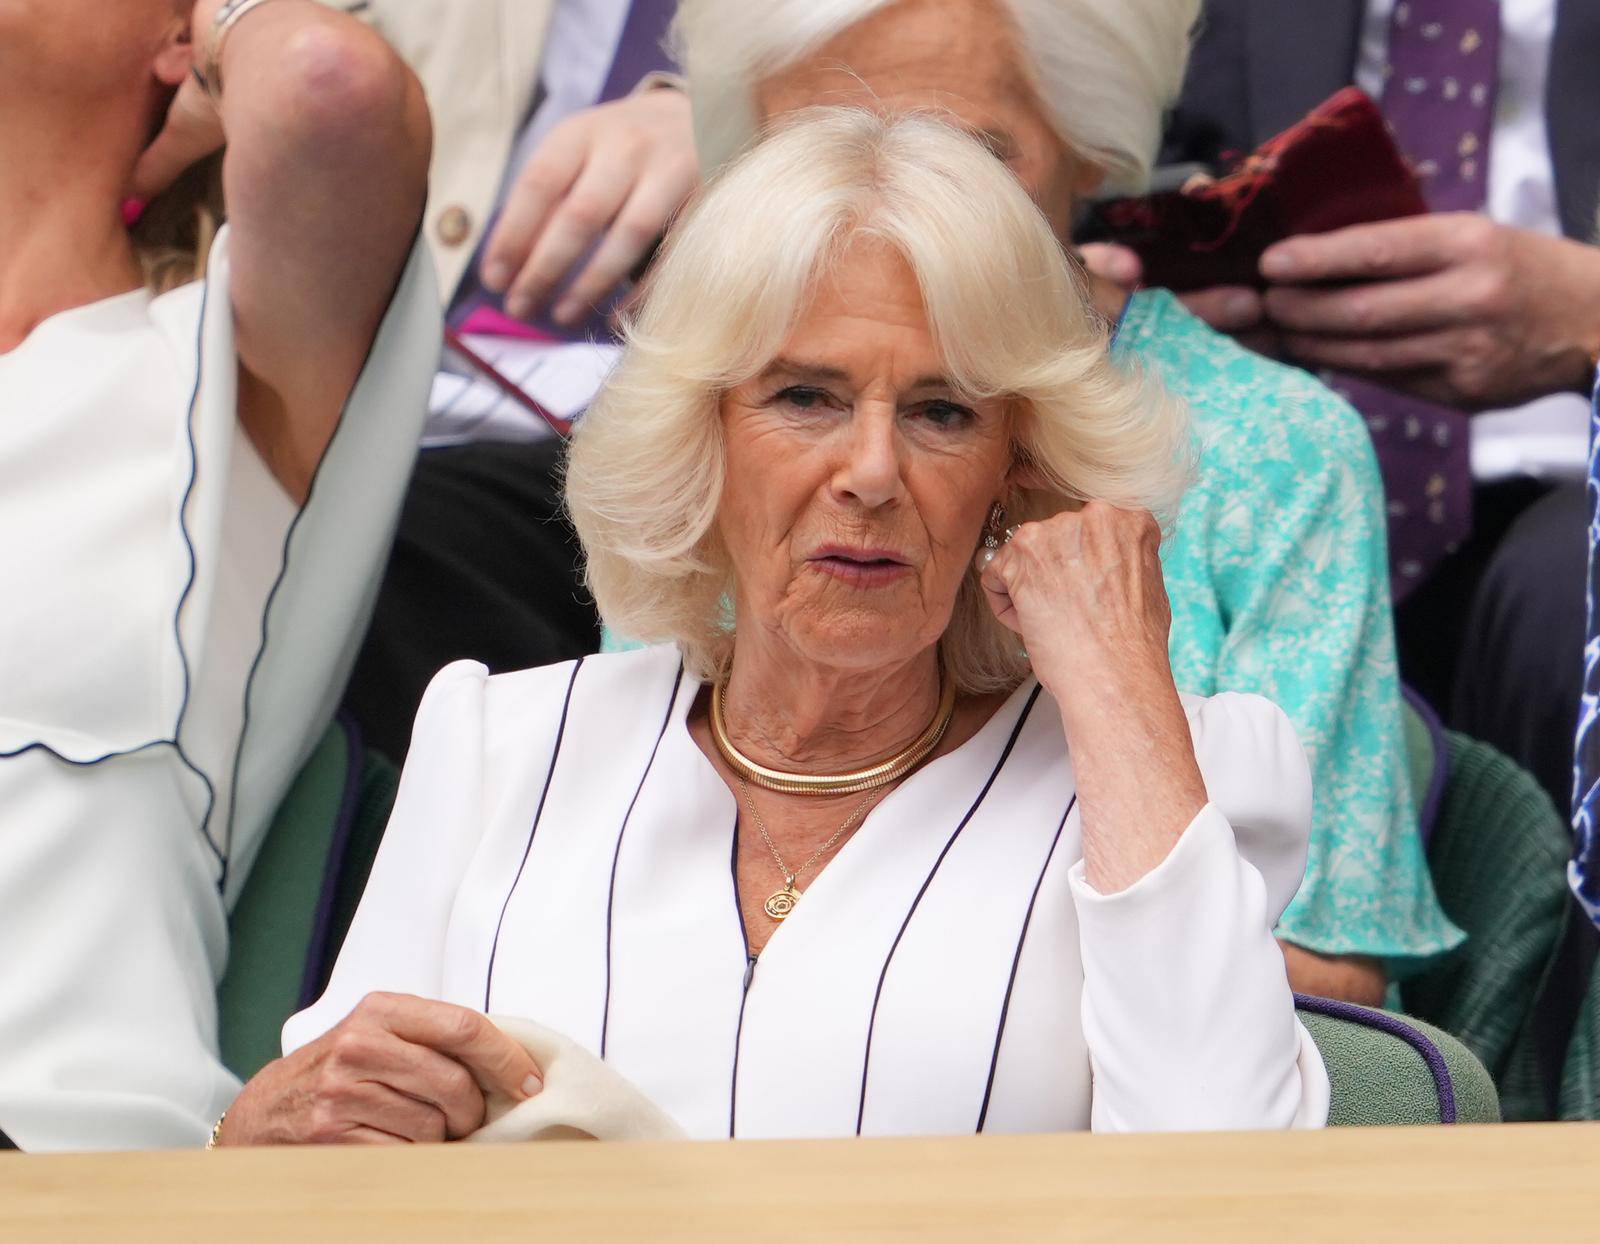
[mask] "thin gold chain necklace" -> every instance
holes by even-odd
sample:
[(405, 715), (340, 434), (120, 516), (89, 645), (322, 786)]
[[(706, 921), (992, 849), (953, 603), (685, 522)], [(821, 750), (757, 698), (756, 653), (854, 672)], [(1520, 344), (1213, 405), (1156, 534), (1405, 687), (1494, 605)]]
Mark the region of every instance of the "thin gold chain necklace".
[(933, 718), (921, 734), (897, 754), (867, 768), (839, 774), (810, 774), (779, 770), (760, 765), (743, 754), (733, 743), (727, 732), (725, 716), (726, 682), (720, 682), (712, 690), (709, 715), (712, 738), (723, 759), (741, 780), (782, 793), (806, 795), (837, 795), (866, 792), (878, 789), (903, 777), (924, 760), (937, 746), (947, 729), (954, 714), (956, 695), (955, 682), (946, 675), (942, 679), (941, 700)]
[(862, 819), (877, 792), (870, 792), (858, 803), (831, 837), (824, 843), (798, 868), (791, 872), (778, 849), (754, 800), (748, 784), (742, 775), (737, 777), (746, 804), (764, 841), (785, 881), (784, 887), (770, 895), (764, 904), (765, 913), (775, 921), (783, 921), (793, 911), (802, 894), (796, 887), (796, 881), (838, 842), (842, 836)]

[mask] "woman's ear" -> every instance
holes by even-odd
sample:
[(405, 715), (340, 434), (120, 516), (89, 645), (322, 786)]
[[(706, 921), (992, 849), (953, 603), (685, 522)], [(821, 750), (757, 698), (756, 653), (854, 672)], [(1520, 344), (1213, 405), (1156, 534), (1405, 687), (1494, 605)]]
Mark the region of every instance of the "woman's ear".
[(1005, 481), (1007, 488), (1015, 490), (1046, 491), (1057, 491), (1057, 487), (1023, 449), (1019, 447), (1011, 467), (1007, 473)]
[(173, 18), (158, 50), (152, 68), (155, 77), (166, 87), (177, 89), (190, 74), (194, 66), (194, 49), (191, 18), (186, 14)]

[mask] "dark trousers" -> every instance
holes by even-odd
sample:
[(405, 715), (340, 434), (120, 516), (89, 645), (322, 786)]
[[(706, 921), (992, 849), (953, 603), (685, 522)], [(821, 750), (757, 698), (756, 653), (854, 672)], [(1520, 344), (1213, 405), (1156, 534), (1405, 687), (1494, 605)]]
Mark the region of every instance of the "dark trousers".
[(1481, 487), (1475, 493), (1474, 536), (1396, 610), (1402, 678), (1433, 704), (1451, 727), (1496, 746), (1536, 776), (1565, 819), (1571, 795), (1571, 768), (1581, 683), (1586, 604), (1588, 505), (1582, 484), (1547, 485), (1520, 479)]
[(598, 650), (600, 621), (580, 579), (580, 551), (575, 533), (563, 514), (559, 481), (565, 443), (548, 440), (530, 444), (490, 442), (421, 451), (407, 495), (394, 547), (371, 623), (346, 693), (345, 708), (361, 727), (366, 744), (399, 764), (404, 760), (416, 709), (430, 679), (443, 666), (462, 657), (481, 661), (494, 673), (558, 662)]

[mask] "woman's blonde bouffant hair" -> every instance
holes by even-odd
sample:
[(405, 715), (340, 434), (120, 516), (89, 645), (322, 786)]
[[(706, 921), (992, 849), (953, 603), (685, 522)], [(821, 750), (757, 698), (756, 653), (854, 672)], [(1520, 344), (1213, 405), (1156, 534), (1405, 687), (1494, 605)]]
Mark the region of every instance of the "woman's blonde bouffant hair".
[[(587, 582), (608, 625), (637, 640), (678, 643), (694, 676), (710, 681), (726, 669), (734, 644), (734, 620), (727, 615), (736, 573), (714, 529), (726, 474), (720, 399), (775, 358), (820, 281), (855, 239), (887, 245), (903, 256), (919, 282), (930, 325), (950, 376), (969, 396), (1016, 398), (1015, 453), (1047, 487), (1020, 489), (1006, 501), (1011, 523), (1042, 519), (1090, 498), (1170, 516), (1193, 468), (1185, 409), (1139, 374), (1110, 363), (1107, 326), (1095, 313), (1046, 221), (1006, 169), (977, 142), (928, 114), (888, 119), (858, 108), (803, 111), (715, 178), (674, 228), (627, 330), (622, 358), (577, 429), (567, 475), (568, 506), (587, 555)], [(1030, 670), (1016, 636), (994, 619), (973, 573), (961, 587), (942, 646), (946, 667), (963, 692), (1009, 690)]]

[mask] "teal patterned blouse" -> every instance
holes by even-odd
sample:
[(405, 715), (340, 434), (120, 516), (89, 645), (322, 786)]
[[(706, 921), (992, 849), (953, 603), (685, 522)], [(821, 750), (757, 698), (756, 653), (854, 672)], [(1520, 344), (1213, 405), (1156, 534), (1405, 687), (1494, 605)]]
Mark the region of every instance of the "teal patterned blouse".
[(1179, 689), (1202, 696), (1224, 691), (1255, 692), (1277, 703), (1294, 723), (1312, 764), (1315, 806), (1306, 878), (1276, 930), (1281, 938), (1312, 951), (1382, 957), (1397, 978), (1465, 939), (1437, 903), (1421, 844), (1405, 757), (1387, 565), (1382, 488), (1370, 440), (1357, 413), (1310, 374), (1269, 361), (1209, 328), (1166, 291), (1143, 291), (1131, 299), (1117, 337), (1115, 356), (1138, 362), (1189, 405), (1200, 446), (1200, 470), (1162, 552), (1173, 615), (1171, 658)]
[[(1386, 959), (1392, 977), (1400, 978), (1465, 939), (1438, 905), (1423, 852), (1405, 757), (1387, 564), (1382, 487), (1369, 436), (1355, 411), (1308, 373), (1272, 362), (1213, 331), (1166, 291), (1141, 291), (1130, 300), (1119, 330), (1114, 356), (1141, 365), (1188, 404), (1200, 444), (1200, 470), (1163, 548), (1163, 565), (1173, 613), (1170, 653), (1179, 690), (1201, 696), (1226, 691), (1258, 693), (1278, 704), (1294, 723), (1312, 766), (1315, 806), (1306, 878), (1276, 930), (1282, 939), (1323, 954), (1363, 954)], [(606, 631), (606, 650), (634, 646)]]

